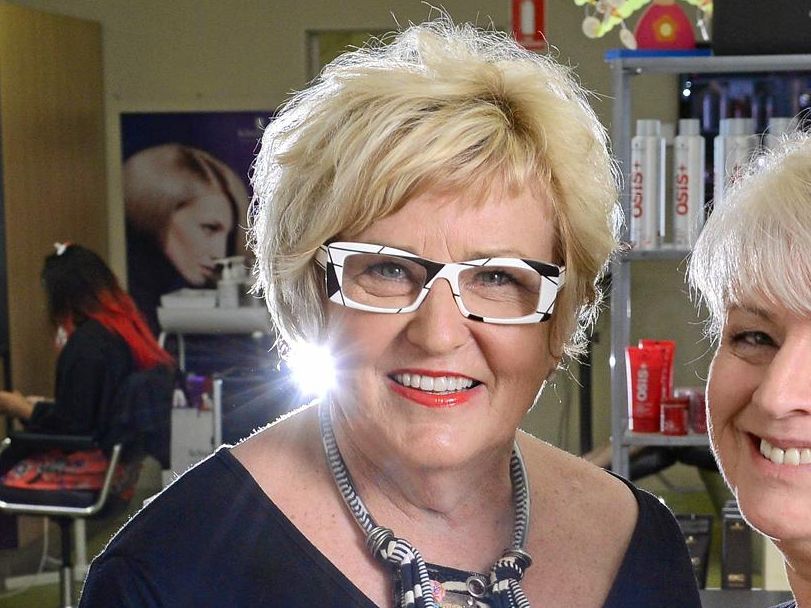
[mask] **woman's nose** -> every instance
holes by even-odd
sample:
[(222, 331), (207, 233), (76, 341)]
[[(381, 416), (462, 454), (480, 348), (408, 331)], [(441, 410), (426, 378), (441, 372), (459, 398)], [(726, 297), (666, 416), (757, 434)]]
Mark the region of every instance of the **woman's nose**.
[(800, 332), (787, 334), (779, 350), (771, 362), (763, 380), (753, 396), (755, 404), (775, 418), (783, 418), (795, 415), (811, 414), (811, 322)]
[(409, 341), (427, 352), (434, 354), (442, 354), (450, 352), (463, 345), (470, 337), (468, 326), (469, 322), (462, 314), (458, 307), (450, 285), (447, 280), (441, 279), (434, 284), (418, 309), (412, 314), (406, 329), (406, 336)]

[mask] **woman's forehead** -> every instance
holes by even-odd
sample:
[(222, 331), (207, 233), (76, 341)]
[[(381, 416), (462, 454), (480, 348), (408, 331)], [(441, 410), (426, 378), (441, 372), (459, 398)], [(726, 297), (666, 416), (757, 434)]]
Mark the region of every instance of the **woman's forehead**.
[(429, 191), (407, 202), (395, 212), (374, 222), (357, 234), (347, 236), (360, 241), (390, 245), (429, 257), (469, 259), (499, 255), (547, 260), (553, 249), (556, 231), (545, 202), (537, 200), (529, 191), (500, 197), (495, 192), (477, 204), (471, 204), (465, 194)]
[(750, 314), (766, 320), (773, 320), (789, 314), (811, 317), (811, 283), (805, 283), (788, 280), (784, 277), (772, 275), (773, 280), (768, 282), (751, 279), (747, 280), (737, 281), (728, 292), (725, 304), (727, 315), (732, 312), (741, 312)]

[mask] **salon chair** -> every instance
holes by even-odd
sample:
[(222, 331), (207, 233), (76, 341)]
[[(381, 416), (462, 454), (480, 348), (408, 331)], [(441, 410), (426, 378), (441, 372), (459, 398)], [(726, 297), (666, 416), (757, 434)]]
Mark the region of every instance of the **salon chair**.
[(646, 446), (630, 457), (629, 468), (629, 480), (634, 481), (647, 476), (660, 473), (677, 462), (705, 471), (718, 472), (718, 466), (709, 448), (701, 446), (684, 446), (680, 447)]
[[(123, 509), (127, 504), (110, 492), (116, 467), (120, 461), (123, 445), (119, 443), (113, 446), (101, 489), (97, 491), (83, 490), (40, 490), (13, 488), (0, 484), (0, 511), (10, 514), (49, 517), (59, 525), (61, 540), (60, 591), (60, 607), (69, 608), (73, 606), (74, 591), (73, 587), (74, 577), (73, 568), (71, 528), (75, 519), (108, 516)], [(98, 448), (99, 444), (90, 436), (70, 436), (19, 432), (5, 438), (0, 445), (0, 454), (12, 447), (22, 455), (54, 449), (58, 449), (67, 453)]]
[[(126, 379), (117, 393), (115, 414), (108, 420), (101, 422), (99, 430), (92, 436), (61, 435), (25, 432), (13, 432), (0, 445), (0, 455), (13, 447), (15, 462), (33, 454), (55, 449), (68, 453), (80, 450), (101, 449), (109, 458), (100, 490), (49, 490), (21, 489), (0, 484), (0, 513), (42, 516), (50, 517), (59, 525), (61, 538), (60, 608), (72, 608), (74, 600), (73, 546), (71, 527), (75, 520), (113, 516), (124, 511), (129, 503), (113, 490), (116, 467), (120, 464), (137, 464), (148, 455), (155, 457), (162, 465), (168, 467), (171, 406), (174, 377), (170, 370), (161, 367), (135, 372)], [(137, 476), (129, 482), (134, 486)]]

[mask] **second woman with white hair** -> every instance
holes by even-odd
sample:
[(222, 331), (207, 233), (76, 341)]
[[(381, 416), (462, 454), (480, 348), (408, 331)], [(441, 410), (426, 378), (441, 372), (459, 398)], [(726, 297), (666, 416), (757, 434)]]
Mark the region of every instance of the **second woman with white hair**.
[(785, 557), (787, 575), (797, 600), (782, 607), (811, 607), (811, 137), (797, 134), (776, 151), (756, 159), (710, 217), (696, 245), (690, 265), (690, 280), (710, 309), (710, 334), (719, 341), (708, 379), (707, 393), (711, 442), (725, 480), (734, 493), (743, 516), (755, 529), (772, 538)]
[(603, 131), (570, 74), (550, 59), (524, 50), (506, 36), (441, 21), (410, 27), (390, 42), (345, 54), (328, 66), (315, 84), (289, 101), (266, 130), (255, 169), (257, 265), (274, 320), (288, 345), (302, 340), (329, 348), (335, 359), (337, 379), (324, 398), (229, 449), (223, 449), (178, 480), (127, 526), (92, 565), (82, 606), (316, 606), (353, 607), (524, 606), (694, 608), (700, 604), (684, 540), (670, 512), (655, 498), (579, 459), (516, 430), (562, 356), (578, 353), (597, 306), (596, 281), (616, 245), (617, 187)]

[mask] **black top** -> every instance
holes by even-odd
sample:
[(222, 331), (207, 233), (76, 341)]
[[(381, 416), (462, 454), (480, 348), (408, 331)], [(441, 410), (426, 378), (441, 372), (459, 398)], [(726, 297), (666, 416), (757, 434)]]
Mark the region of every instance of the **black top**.
[(797, 608), (796, 600), (793, 600), (785, 602), (773, 607), (774, 608)]
[[(93, 561), (81, 597), (80, 608), (120, 607), (124, 608), (243, 607), (264, 606), (271, 607), (376, 608), (370, 600), (322, 554), (309, 541), (268, 498), (249, 473), (227, 449), (221, 449), (175, 481), (138, 513), (113, 539), (104, 552)], [(651, 495), (630, 485), (639, 505), (639, 518), (625, 557), (604, 608), (700, 608), (699, 597), (683, 537), (670, 511)]]
[(55, 401), (38, 401), (26, 426), (28, 431), (76, 435), (93, 435), (99, 428), (105, 428), (115, 410), (117, 390), (124, 380), (136, 367), (129, 347), (123, 338), (92, 319), (84, 322), (76, 328), (63, 348), (57, 360), (55, 390)]

